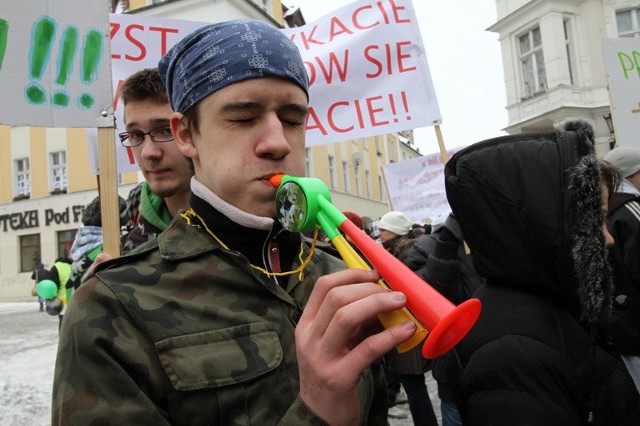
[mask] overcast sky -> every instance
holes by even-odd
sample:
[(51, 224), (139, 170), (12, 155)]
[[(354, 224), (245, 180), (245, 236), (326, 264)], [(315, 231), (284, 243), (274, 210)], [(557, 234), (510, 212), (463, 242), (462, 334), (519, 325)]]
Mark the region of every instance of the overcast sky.
[[(426, 45), (427, 58), (443, 121), (441, 127), (446, 148), (462, 147), (487, 138), (506, 134), (501, 130), (507, 126), (506, 100), (500, 48), (497, 34), (485, 30), (496, 21), (496, 11), (495, 0), (413, 0), (413, 6), (417, 16), (423, 41)], [(299, 6), (307, 23), (317, 19), (350, 2), (342, 0), (288, 0), (287, 4)], [(416, 143), (422, 154), (431, 154), (439, 151), (433, 126), (415, 130)]]

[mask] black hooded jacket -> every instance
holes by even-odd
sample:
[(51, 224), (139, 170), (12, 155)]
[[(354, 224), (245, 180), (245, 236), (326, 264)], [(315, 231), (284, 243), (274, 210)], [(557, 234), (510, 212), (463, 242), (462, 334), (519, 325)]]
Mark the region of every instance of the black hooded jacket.
[(477, 143), (455, 154), (445, 167), (445, 180), (448, 199), (474, 256), (477, 272), (487, 280), (474, 294), (482, 303), (482, 312), (476, 324), (455, 350), (460, 366), (458, 397), (462, 414), (470, 425), (595, 425), (640, 424), (640, 398), (630, 377), (620, 360), (611, 356), (595, 344), (595, 327), (607, 315), (611, 302), (611, 275), (602, 228), (603, 220), (599, 169), (593, 146), (593, 131), (586, 122), (570, 122), (563, 132), (506, 136)]
[(609, 208), (607, 224), (615, 243), (610, 255), (610, 260), (613, 267), (615, 288), (613, 295), (614, 300), (612, 312), (602, 327), (604, 337), (603, 341), (605, 345), (624, 355), (640, 356), (640, 208), (640, 196), (634, 194), (618, 192), (613, 195)]

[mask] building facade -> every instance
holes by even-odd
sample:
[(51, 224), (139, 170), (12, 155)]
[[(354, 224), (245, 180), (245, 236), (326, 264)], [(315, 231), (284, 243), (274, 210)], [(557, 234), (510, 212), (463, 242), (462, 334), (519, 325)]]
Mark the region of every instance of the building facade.
[[(30, 300), (31, 276), (35, 260), (40, 259), (48, 268), (60, 256), (67, 255), (79, 227), (84, 206), (98, 195), (98, 179), (91, 171), (89, 159), (90, 153), (85, 129), (42, 128), (0, 125), (0, 253), (0, 300)], [(421, 156), (414, 144), (412, 131), (408, 131), (312, 147), (306, 150), (306, 175), (321, 178), (330, 189), (335, 206), (342, 210), (350, 210), (371, 218), (376, 218), (388, 211), (387, 199), (380, 171), (382, 165)], [(214, 22), (222, 20), (246, 17), (266, 20), (281, 26), (304, 24), (301, 10), (288, 10), (277, 0), (229, 0), (213, 2), (204, 0), (123, 0), (110, 2), (113, 10), (161, 17)], [(118, 192), (125, 200), (130, 189), (141, 180), (141, 175), (135, 171), (118, 175)]]
[(508, 125), (505, 131), (510, 134), (532, 131), (551, 131), (554, 124), (569, 118), (584, 118), (594, 124), (598, 155), (603, 156), (615, 143), (614, 127), (611, 118), (607, 79), (602, 52), (601, 40), (606, 38), (640, 37), (640, 0), (496, 0), (497, 12), (497, 22), (488, 29), (498, 33), (501, 45), (507, 99)]

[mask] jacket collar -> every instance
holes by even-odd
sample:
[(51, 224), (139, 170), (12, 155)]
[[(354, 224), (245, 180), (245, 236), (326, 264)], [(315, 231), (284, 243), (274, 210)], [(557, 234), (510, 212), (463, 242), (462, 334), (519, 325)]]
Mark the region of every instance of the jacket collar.
[[(182, 216), (177, 216), (167, 230), (158, 237), (158, 245), (163, 258), (177, 260), (193, 257), (209, 251), (222, 249), (221, 245), (208, 232), (204, 225), (222, 242), (231, 250), (242, 255), (252, 264), (270, 270), (270, 250), (278, 250), (281, 271), (289, 270), (299, 252), (301, 240), (300, 234), (288, 232), (275, 219), (253, 216), (230, 205), (209, 191), (199, 188), (195, 190), (192, 182), (192, 193), (189, 205), (204, 223), (200, 224), (196, 218), (190, 227)], [(206, 200), (198, 195), (207, 193)]]

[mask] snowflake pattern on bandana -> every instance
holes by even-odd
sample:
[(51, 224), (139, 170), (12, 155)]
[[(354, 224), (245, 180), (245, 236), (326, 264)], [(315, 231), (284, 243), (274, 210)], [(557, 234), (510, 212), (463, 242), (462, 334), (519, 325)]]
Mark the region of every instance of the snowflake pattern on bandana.
[(297, 47), (285, 35), (272, 25), (256, 20), (234, 20), (205, 26), (188, 35), (167, 52), (159, 62), (158, 67), (168, 93), (172, 108), (178, 112), (184, 112), (204, 98), (228, 85), (252, 78), (274, 76), (288, 79), (299, 85), (308, 96), (308, 78), (305, 67)]

